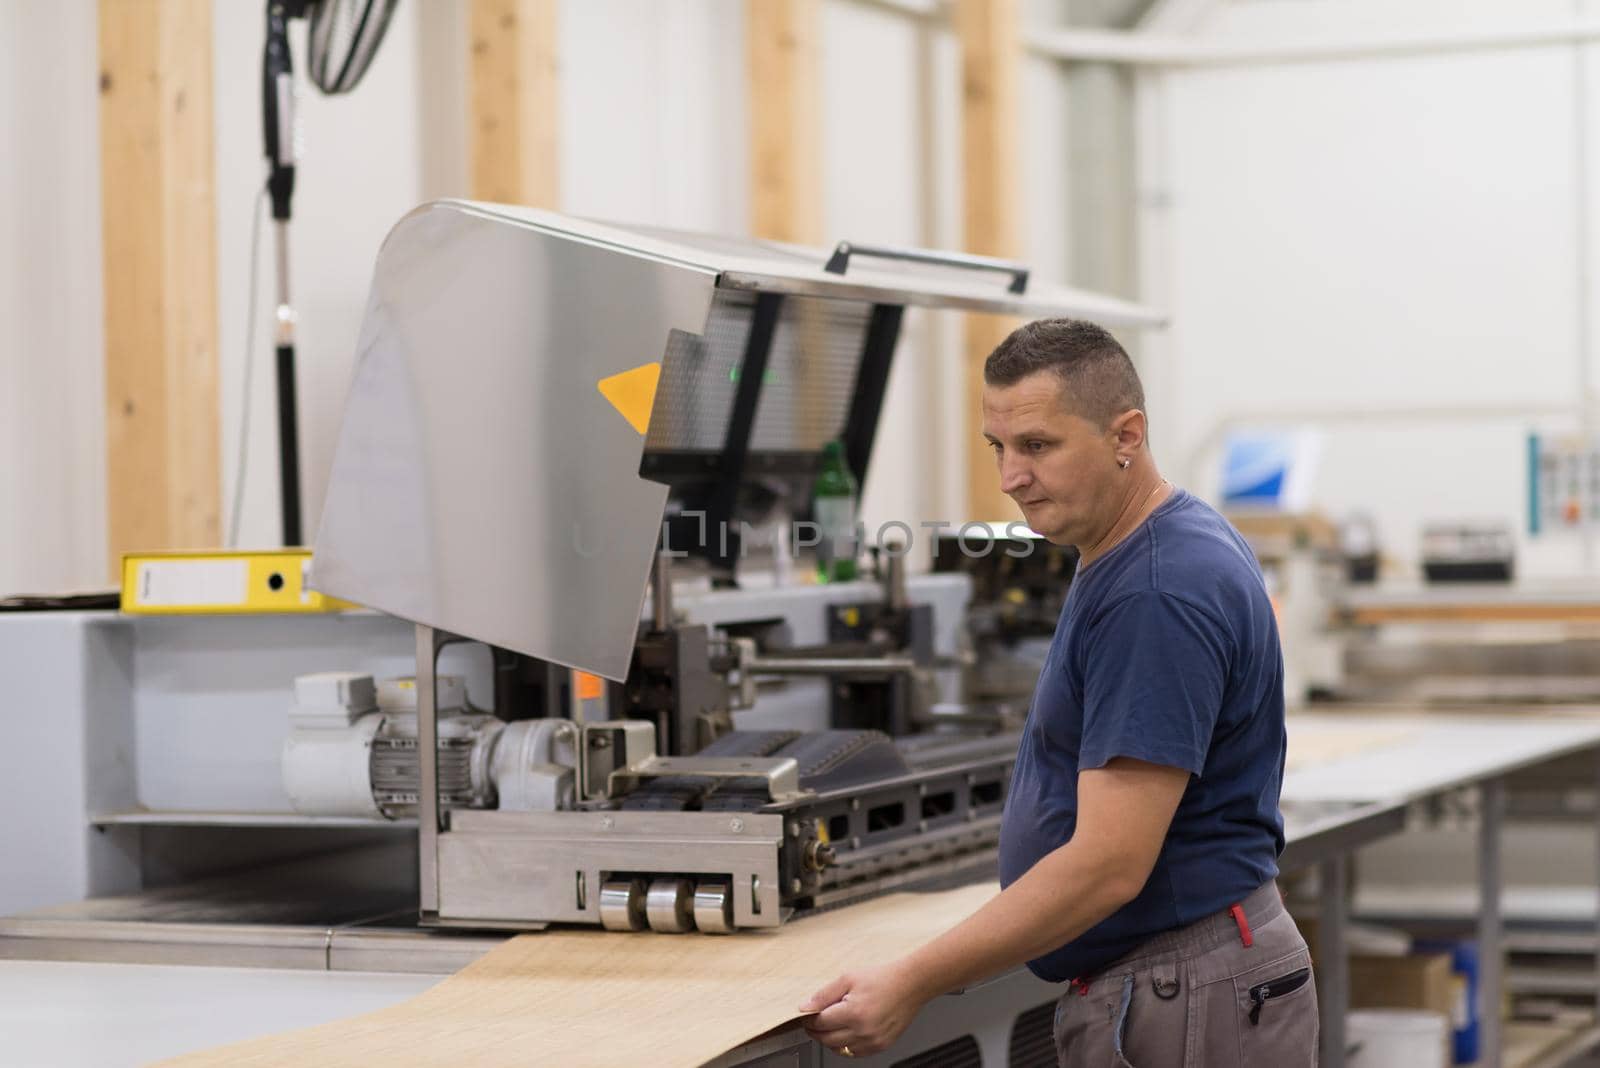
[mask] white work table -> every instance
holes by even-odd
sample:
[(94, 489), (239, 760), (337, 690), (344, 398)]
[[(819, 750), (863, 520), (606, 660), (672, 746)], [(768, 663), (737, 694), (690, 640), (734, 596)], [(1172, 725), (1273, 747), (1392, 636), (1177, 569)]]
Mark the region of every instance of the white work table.
[(221, 1044), (319, 1024), (384, 1007), (414, 996), (441, 980), (436, 976), (250, 968), (0, 960), (0, 1064), (13, 1068), (128, 1068)]
[[(1400, 714), (1359, 709), (1348, 711), (1294, 713), (1289, 716), (1290, 760), (1281, 795), (1283, 802), (1407, 802), (1509, 773), (1570, 754), (1600, 747), (1600, 708), (1588, 714), (1534, 710), (1519, 715), (1467, 713)], [(1303, 761), (1296, 759), (1302, 739), (1308, 748), (1322, 743), (1344, 753), (1322, 761), (1307, 753)], [(1371, 736), (1371, 745), (1361, 746), (1361, 735)]]
[[(1505, 804), (1505, 778), (1512, 773), (1580, 753), (1594, 754), (1600, 784), (1600, 710), (1533, 709), (1518, 713), (1397, 713), (1387, 710), (1346, 708), (1289, 716), (1289, 765), (1281, 795), (1287, 822), (1293, 824), (1296, 809), (1318, 811), (1340, 805), (1371, 814), (1367, 822), (1374, 831), (1381, 830), (1386, 809), (1390, 828), (1399, 829), (1406, 805), (1470, 786), (1479, 791), (1479, 912), (1477, 936), (1480, 950), (1481, 1042), (1480, 1066), (1500, 1068), (1502, 1027), (1499, 1012), (1503, 977), (1501, 830)], [(1349, 849), (1327, 849), (1315, 857), (1320, 883), (1318, 988), (1322, 1006), (1322, 1065), (1338, 1068), (1344, 1064), (1348, 971), (1344, 940), (1349, 908), (1345, 893)]]

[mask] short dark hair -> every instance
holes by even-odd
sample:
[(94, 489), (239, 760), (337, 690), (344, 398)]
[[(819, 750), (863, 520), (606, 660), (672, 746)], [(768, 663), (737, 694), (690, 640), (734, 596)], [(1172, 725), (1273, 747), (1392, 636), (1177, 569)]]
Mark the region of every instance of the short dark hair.
[(1009, 386), (1036, 372), (1050, 370), (1060, 378), (1066, 390), (1071, 411), (1105, 429), (1113, 418), (1130, 409), (1144, 410), (1145, 399), (1139, 377), (1126, 351), (1106, 329), (1092, 322), (1066, 318), (1036, 320), (1017, 328), (992, 351), (984, 366), (984, 382), (996, 386)]

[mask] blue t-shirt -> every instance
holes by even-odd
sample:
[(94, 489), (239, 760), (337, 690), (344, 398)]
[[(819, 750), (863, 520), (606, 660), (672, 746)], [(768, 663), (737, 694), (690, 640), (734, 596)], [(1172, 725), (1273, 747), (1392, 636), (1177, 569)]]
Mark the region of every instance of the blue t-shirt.
[(999, 854), (1001, 883), (1008, 886), (1074, 835), (1078, 773), (1126, 756), (1192, 773), (1149, 879), (1136, 899), (1070, 943), (1028, 964), (1044, 980), (1059, 981), (1091, 975), (1155, 935), (1226, 909), (1275, 876), (1284, 841), (1279, 802), (1286, 745), (1282, 658), (1274, 615), (1259, 567), (1245, 541), (1215, 510), (1179, 489), (1129, 536), (1076, 575), (1070, 589), (1030, 708), (1004, 813)]

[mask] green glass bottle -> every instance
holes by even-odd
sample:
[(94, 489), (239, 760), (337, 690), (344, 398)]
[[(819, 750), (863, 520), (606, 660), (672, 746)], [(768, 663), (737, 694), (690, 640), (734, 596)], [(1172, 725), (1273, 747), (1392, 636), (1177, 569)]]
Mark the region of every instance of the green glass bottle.
[(846, 462), (842, 442), (836, 440), (826, 443), (823, 452), (823, 461), (814, 485), (813, 496), (813, 517), (819, 528), (818, 561), (818, 579), (823, 582), (852, 580), (856, 577), (856, 547), (855, 533), (858, 491), (857, 483)]

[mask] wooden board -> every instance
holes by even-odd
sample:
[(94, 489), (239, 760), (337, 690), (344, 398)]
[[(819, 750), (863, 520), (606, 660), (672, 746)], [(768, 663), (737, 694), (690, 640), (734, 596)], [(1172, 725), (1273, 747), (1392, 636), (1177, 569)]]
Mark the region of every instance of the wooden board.
[(546, 208), (559, 206), (558, 0), (472, 0), (469, 15), (471, 58), (471, 194), (473, 199)]
[(1592, 1049), (1600, 1034), (1591, 1023), (1583, 1020), (1530, 1021), (1508, 1020), (1503, 1025), (1503, 1034), (1501, 1063), (1504, 1068), (1532, 1068), (1536, 1066), (1565, 1065), (1580, 1053)]
[(791, 243), (814, 244), (823, 240), (822, 227), (821, 105), (822, 97), (819, 44), (821, 15), (818, 0), (746, 0), (745, 13), (750, 111), (751, 235)]
[[(821, 30), (821, 0), (747, 0), (744, 8), (749, 109), (750, 224), (753, 237), (814, 246), (823, 241)], [(794, 414), (801, 425), (824, 425), (832, 385), (824, 360), (801, 360), (793, 367)], [(827, 302), (789, 300), (784, 312), (803, 352), (822, 352), (827, 345), (832, 312), (823, 312)]]
[(1371, 626), (1399, 623), (1491, 623), (1506, 622), (1589, 623), (1600, 622), (1600, 603), (1538, 602), (1514, 602), (1427, 601), (1420, 600), (1413, 603), (1390, 603), (1363, 605), (1334, 610), (1332, 622), (1361, 626)]
[(209, 0), (102, 0), (99, 6), (100, 126), (105, 341), (106, 483), (110, 575), (119, 575), (122, 552), (210, 548), (219, 544), (221, 487), (215, 263), (215, 212), (212, 91), (212, 6)]
[(483, 1068), (559, 1065), (568, 1068), (644, 1065), (691, 1068), (799, 1017), (795, 1008), (815, 990), (844, 971), (893, 960), (959, 922), (999, 891), (992, 883), (933, 894), (900, 894), (795, 921), (776, 929), (741, 932), (733, 936), (629, 934), (566, 930), (519, 936), (432, 989), (402, 1004), (343, 1021), (183, 1056), (161, 1063), (179, 1068), (317, 1065), (321, 1068), (470, 1065)]
[(1293, 771), (1379, 749), (1403, 741), (1417, 733), (1416, 729), (1408, 725), (1386, 724), (1354, 719), (1348, 724), (1318, 723), (1300, 723), (1292, 716), (1287, 719), (1288, 750), (1286, 760), (1286, 771)]
[(968, 441), (967, 516), (977, 521), (1000, 524), (1024, 519), (1019, 506), (1000, 489), (1000, 476), (994, 454), (982, 435), (982, 414), (981, 401), (984, 379), (984, 365), (989, 354), (1019, 324), (1018, 320), (995, 315), (968, 313), (965, 318), (965, 388), (967, 399), (965, 406), (963, 430)]
[[(961, 49), (963, 196), (964, 246), (971, 253), (1013, 259), (1020, 251), (1017, 127), (1019, 108), (1020, 28), (1016, 0), (958, 0), (954, 8), (954, 26)], [(1020, 518), (1018, 507), (1000, 491), (993, 458), (981, 435), (981, 399), (984, 359), (1017, 323), (1013, 320), (992, 315), (968, 314), (966, 324), (965, 433), (968, 462), (966, 516), (983, 521), (1005, 521)]]

